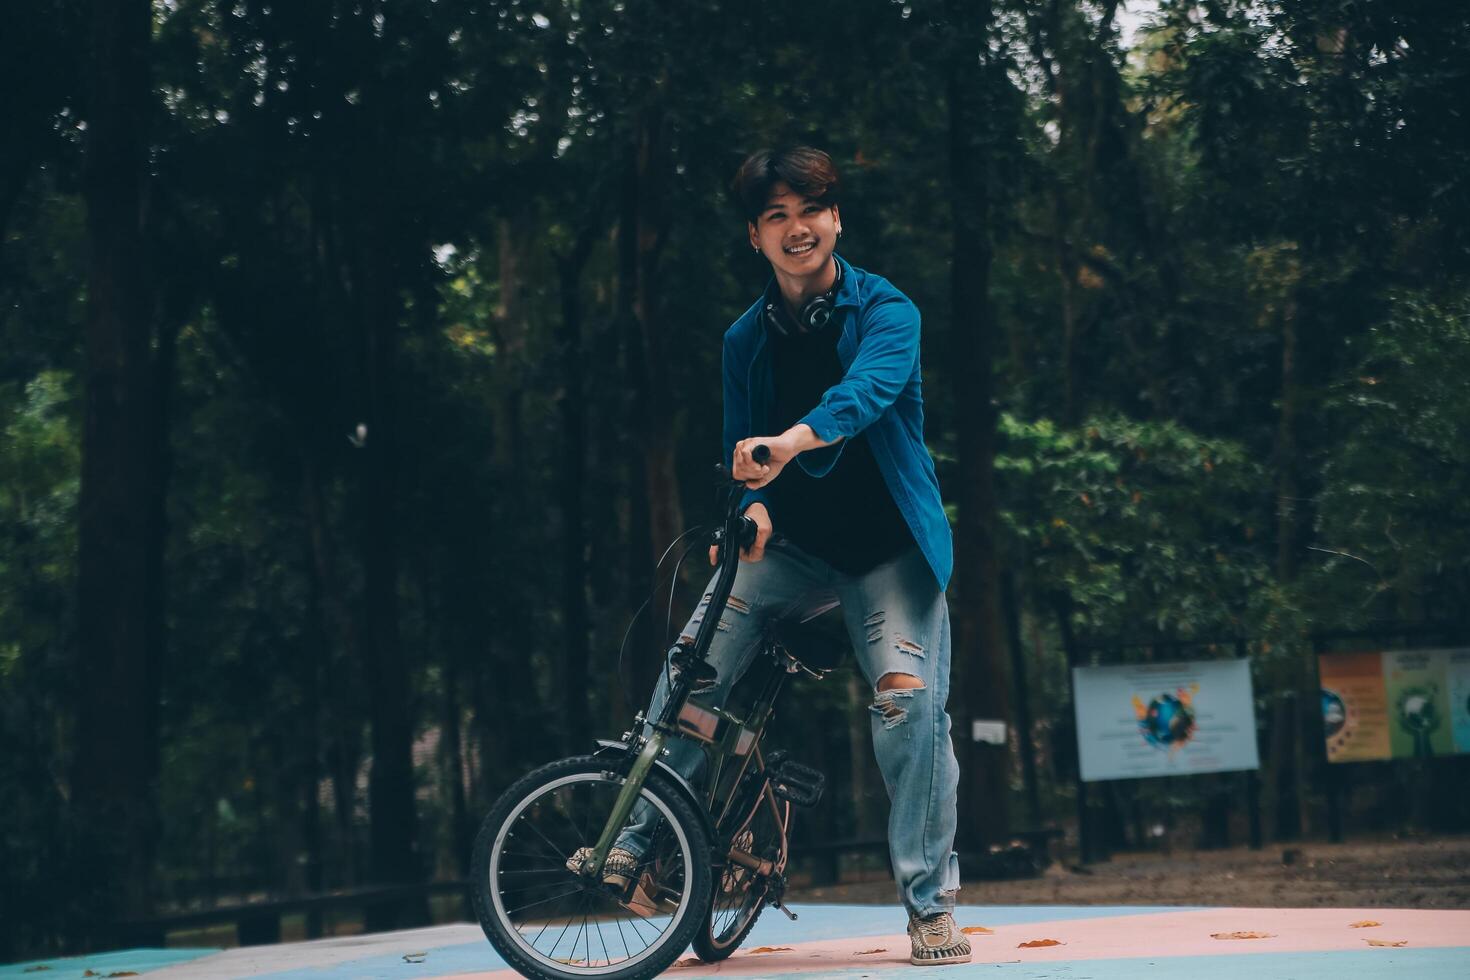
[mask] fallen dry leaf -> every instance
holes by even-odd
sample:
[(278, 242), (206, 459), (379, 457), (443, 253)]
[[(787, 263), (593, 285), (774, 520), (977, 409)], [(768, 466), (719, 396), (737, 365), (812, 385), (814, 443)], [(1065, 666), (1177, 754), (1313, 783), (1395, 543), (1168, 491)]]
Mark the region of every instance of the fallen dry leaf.
[(1239, 940), (1256, 939), (1275, 938), (1275, 935), (1261, 932), (1245, 931), (1237, 931), (1235, 932), (1211, 934), (1213, 938), (1223, 940)]
[[(44, 971), (52, 969), (50, 966), (42, 964), (24, 968), (23, 973), (28, 973)], [(88, 971), (89, 975), (92, 971)]]
[(423, 963), (427, 955), (427, 952), (414, 952), (403, 954), (403, 960), (408, 963)]
[(993, 930), (983, 926), (969, 926), (961, 928), (962, 934), (975, 934), (988, 935), (995, 934)]
[(784, 946), (779, 947), (761, 946), (748, 951), (749, 954), (761, 954), (792, 950), (792, 947)]
[(1350, 924), (1350, 928), (1364, 928), (1381, 926), (1383, 923), (1373, 920), (1361, 920)]
[(1042, 939), (1020, 943), (1017, 948), (1033, 948), (1053, 946), (1063, 944), (1059, 941), (1054, 939)]
[(859, 951), (854, 955), (869, 955), (887, 952), (887, 948), (876, 948), (867, 950)]
[(1404, 940), (1395, 941), (1371, 939), (1364, 940), (1371, 946), (1388, 947), (1402, 947), (1407, 945), (1408, 941)]
[(134, 971), (117, 971), (105, 975), (109, 978), (126, 977), (138, 976), (139, 974)]
[(680, 968), (700, 965), (702, 961), (697, 957), (687, 957), (677, 961), (673, 965), (674, 968)]

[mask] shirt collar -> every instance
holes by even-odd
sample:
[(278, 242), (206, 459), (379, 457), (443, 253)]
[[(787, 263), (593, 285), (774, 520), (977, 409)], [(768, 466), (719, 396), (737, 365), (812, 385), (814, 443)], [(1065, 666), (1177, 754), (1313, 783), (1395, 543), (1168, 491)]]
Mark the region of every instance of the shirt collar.
[(842, 282), (833, 299), (834, 308), (849, 307), (855, 307), (859, 306), (854, 270), (841, 256), (834, 252), (834, 257), (841, 267), (842, 273)]

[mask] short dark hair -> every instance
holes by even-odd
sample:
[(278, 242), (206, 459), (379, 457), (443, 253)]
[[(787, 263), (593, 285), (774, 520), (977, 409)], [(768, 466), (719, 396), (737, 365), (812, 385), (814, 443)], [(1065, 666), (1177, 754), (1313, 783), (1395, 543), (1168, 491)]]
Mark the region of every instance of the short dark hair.
[(835, 165), (829, 155), (823, 151), (809, 146), (795, 146), (778, 149), (761, 149), (748, 156), (738, 169), (731, 186), (734, 197), (746, 218), (753, 224), (765, 208), (775, 183), (784, 182), (797, 194), (829, 207), (838, 204), (839, 179)]

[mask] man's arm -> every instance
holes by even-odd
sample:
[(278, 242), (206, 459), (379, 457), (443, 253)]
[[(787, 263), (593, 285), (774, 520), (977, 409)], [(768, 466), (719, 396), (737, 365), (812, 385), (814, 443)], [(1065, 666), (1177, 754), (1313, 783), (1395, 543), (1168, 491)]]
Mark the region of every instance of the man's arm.
[[(749, 488), (759, 491), (775, 479), (787, 463), (803, 452), (832, 445), (816, 435), (808, 424), (798, 422), (779, 436), (754, 436), (738, 441), (733, 452), (732, 472), (735, 478), (744, 480)], [(754, 460), (754, 450), (764, 444), (770, 451), (766, 461), (760, 464)]]
[[(894, 403), (909, 381), (919, 356), (920, 316), (916, 306), (900, 294), (895, 294), (866, 313), (867, 325), (856, 355), (840, 382), (827, 390), (818, 406), (797, 423), (809, 428), (816, 443), (808, 448), (829, 446), (863, 431)], [(802, 466), (814, 476), (824, 476), (836, 461), (839, 452), (819, 453), (820, 462), (806, 461)]]

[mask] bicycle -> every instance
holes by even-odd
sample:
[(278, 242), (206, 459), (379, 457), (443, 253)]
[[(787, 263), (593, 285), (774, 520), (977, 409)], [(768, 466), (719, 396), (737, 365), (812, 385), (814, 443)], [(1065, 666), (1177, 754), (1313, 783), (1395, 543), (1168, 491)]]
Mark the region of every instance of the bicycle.
[[(692, 944), (698, 958), (709, 963), (729, 957), (748, 935), (766, 904), (797, 918), (784, 904), (792, 806), (811, 807), (820, 799), (825, 777), (782, 752), (762, 753), (764, 736), (785, 677), (802, 672), (819, 680), (842, 662), (845, 647), (798, 623), (780, 623), (768, 630), (750, 672), (763, 665), (755, 698), (741, 718), (726, 706), (712, 707), (690, 699), (713, 682), (716, 670), (705, 659), (732, 590), (741, 550), (754, 542), (756, 525), (738, 511), (744, 485), (718, 466), (728, 494), (723, 525), (714, 531), (718, 568), (705, 614), (691, 643), (683, 637), (668, 651), (671, 691), (659, 717), (650, 720), (640, 711), (620, 741), (599, 740), (596, 753), (554, 761), (524, 776), (503, 793), (489, 811), (476, 838), (471, 870), (475, 911), (487, 938), (508, 964), (526, 977), (553, 980), (587, 977), (636, 980), (662, 973)], [(611, 850), (638, 806), (650, 842), (633, 867), (605, 868)], [(691, 739), (705, 751), (707, 766), (698, 789), (663, 760), (670, 738)], [(761, 445), (753, 455), (761, 463), (769, 451)], [(808, 650), (800, 659), (790, 648)]]

